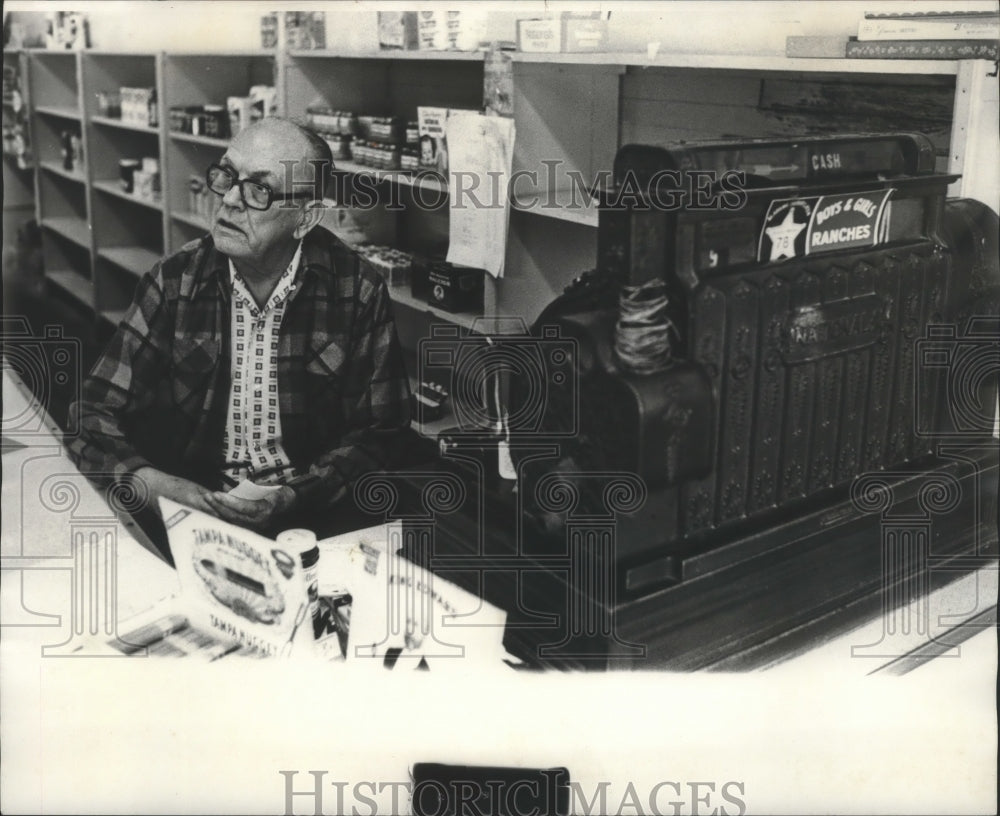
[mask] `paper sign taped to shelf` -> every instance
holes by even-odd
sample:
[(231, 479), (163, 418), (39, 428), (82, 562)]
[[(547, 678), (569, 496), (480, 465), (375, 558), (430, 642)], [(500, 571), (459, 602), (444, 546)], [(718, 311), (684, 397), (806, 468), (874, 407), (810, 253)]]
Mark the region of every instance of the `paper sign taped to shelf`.
[(449, 148), (450, 243), (447, 258), (449, 263), (484, 269), (497, 278), (502, 277), (509, 216), (508, 188), (511, 173), (515, 130), (513, 119), (484, 115), (472, 112), (453, 112), (447, 122), (447, 141)]

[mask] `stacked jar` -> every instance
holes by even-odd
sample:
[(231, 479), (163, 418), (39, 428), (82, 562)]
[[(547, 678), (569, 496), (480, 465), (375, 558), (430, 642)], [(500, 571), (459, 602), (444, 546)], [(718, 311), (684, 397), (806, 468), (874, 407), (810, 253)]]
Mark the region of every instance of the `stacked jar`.
[(328, 107), (320, 106), (312, 106), (306, 109), (310, 125), (326, 142), (329, 146), (334, 160), (347, 160), (351, 158), (351, 145), (357, 126), (357, 119), (352, 112), (334, 110)]

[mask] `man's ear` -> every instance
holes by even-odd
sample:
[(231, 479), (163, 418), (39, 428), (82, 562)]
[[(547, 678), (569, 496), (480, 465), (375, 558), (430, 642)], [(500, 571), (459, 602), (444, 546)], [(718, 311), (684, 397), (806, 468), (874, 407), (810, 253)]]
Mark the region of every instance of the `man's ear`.
[(318, 224), (323, 217), (327, 206), (322, 200), (312, 200), (306, 204), (301, 211), (298, 225), (294, 233), (295, 239), (301, 239)]

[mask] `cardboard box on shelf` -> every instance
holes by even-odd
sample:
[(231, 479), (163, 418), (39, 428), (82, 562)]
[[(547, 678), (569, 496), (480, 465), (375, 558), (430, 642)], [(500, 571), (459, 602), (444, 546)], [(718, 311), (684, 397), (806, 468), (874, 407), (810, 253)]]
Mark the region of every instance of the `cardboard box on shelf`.
[(86, 14), (77, 12), (60, 11), (48, 13), (48, 32), (45, 38), (45, 48), (56, 50), (82, 50), (89, 47), (89, 27)]
[(418, 46), (418, 25), (417, 12), (387, 12), (379, 11), (378, 16), (378, 33), (379, 47), (385, 49), (415, 50)]
[(518, 20), (517, 39), (517, 50), (524, 52), (541, 53), (559, 53), (562, 49), (562, 25), (560, 20), (555, 19)]
[(160, 190), (159, 173), (146, 170), (135, 170), (133, 174), (133, 194), (138, 198), (148, 201), (155, 201), (159, 199), (160, 195)]
[(608, 38), (607, 20), (596, 17), (588, 17), (566, 16), (563, 20), (562, 48), (564, 52), (572, 53), (585, 52), (600, 52), (606, 50)]
[(157, 100), (155, 88), (139, 88), (121, 87), (120, 92), (120, 102), (121, 118), (123, 122), (140, 125), (154, 127), (158, 124), (157, 115)]
[(471, 51), (481, 47), (487, 31), (485, 12), (468, 9), (443, 11), (442, 10), (420, 11), (417, 18), (418, 46), (422, 50), (454, 50)]
[(254, 85), (249, 90), (249, 97), (252, 103), (250, 114), (250, 123), (266, 117), (277, 115), (277, 96), (275, 87), (267, 85)]
[(416, 257), (411, 270), (411, 292), (412, 296), (449, 312), (463, 312), (479, 314), (483, 311), (485, 270), (453, 264), (437, 259)]
[(395, 245), (397, 238), (397, 225), (393, 213), (383, 208), (368, 208), (341, 206), (336, 202), (331, 200), (331, 205), (326, 208), (321, 224), (350, 246), (354, 247), (364, 244)]
[(288, 49), (305, 50), (326, 49), (326, 37), (325, 12), (285, 12), (284, 20), (286, 45)]
[(445, 126), (448, 115), (448, 108), (428, 107), (420, 106), (418, 110), (418, 128), (420, 147), (420, 166), (425, 168), (436, 169), (443, 174), (447, 174), (447, 155), (445, 135)]
[(273, 49), (277, 48), (279, 40), (279, 25), (277, 12), (272, 12), (261, 16), (260, 21), (261, 47), (265, 49)]
[(443, 176), (447, 176), (449, 168), (447, 142), (445, 130), (446, 122), (450, 116), (460, 112), (471, 112), (463, 109), (453, 109), (421, 106), (417, 108), (418, 114), (419, 161), (420, 168), (434, 169)]
[(383, 278), (390, 286), (409, 287), (411, 283), (410, 277), (413, 261), (412, 257), (409, 253), (387, 245), (371, 244), (358, 247), (358, 253), (364, 263)]
[(227, 108), (230, 126), (230, 132), (232, 136), (237, 135), (243, 128), (248, 127), (252, 120), (251, 113), (254, 101), (250, 96), (231, 96), (227, 98)]
[(607, 20), (598, 11), (588, 15), (564, 13), (557, 17), (518, 21), (517, 47), (519, 51), (543, 53), (559, 53), (598, 52), (606, 50), (608, 39)]

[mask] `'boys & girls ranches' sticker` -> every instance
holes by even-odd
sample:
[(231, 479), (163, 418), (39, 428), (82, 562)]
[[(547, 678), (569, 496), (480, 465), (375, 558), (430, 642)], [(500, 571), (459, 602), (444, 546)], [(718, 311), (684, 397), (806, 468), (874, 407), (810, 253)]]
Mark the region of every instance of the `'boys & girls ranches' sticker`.
[(799, 257), (816, 253), (856, 247), (870, 247), (886, 242), (888, 235), (890, 190), (841, 194), (819, 197), (773, 200), (769, 206), (759, 240), (758, 261), (764, 263)]

